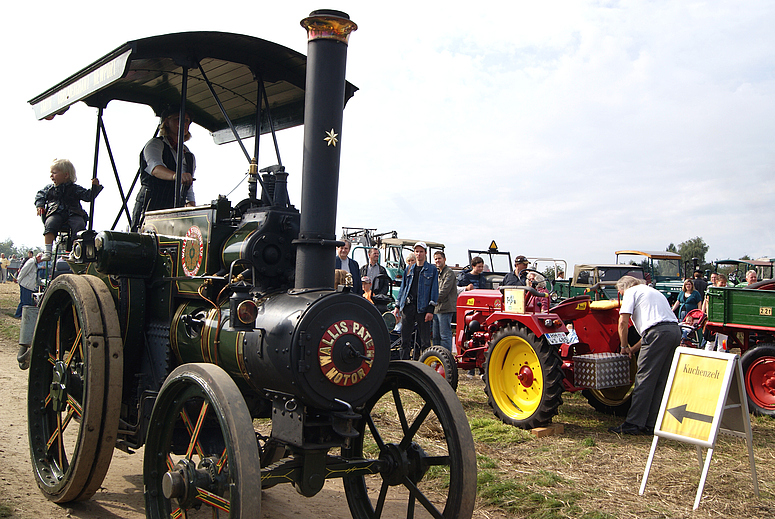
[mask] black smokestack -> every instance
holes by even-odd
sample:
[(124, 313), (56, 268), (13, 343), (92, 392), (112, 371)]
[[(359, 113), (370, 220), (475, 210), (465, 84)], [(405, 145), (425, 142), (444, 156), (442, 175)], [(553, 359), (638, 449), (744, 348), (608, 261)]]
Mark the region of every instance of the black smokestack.
[(300, 231), (297, 246), (297, 257), (295, 281), (295, 288), (332, 288), (334, 284), (336, 222), (342, 122), (345, 97), (345, 77), (347, 44), (350, 33), (358, 28), (346, 13), (330, 10), (317, 10), (300, 22), (308, 31), (308, 48), (306, 78), (303, 163)]

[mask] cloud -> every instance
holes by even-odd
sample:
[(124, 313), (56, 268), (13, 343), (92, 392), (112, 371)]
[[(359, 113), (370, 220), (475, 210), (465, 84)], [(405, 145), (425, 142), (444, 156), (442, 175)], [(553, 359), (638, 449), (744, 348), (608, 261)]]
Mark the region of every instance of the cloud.
[[(710, 246), (709, 258), (775, 254), (770, 228), (775, 118), (774, 6), (767, 2), (553, 2), (549, 5), (518, 1), (494, 8), (453, 1), (443, 7), (398, 1), (384, 7), (343, 0), (339, 5), (359, 24), (348, 49), (348, 79), (360, 88), (344, 113), (338, 223), (398, 231), (400, 236), (446, 242), (451, 263), (465, 263), (467, 248), (484, 248), (494, 238), (502, 249), (533, 256), (561, 256), (573, 262), (611, 262), (614, 249), (633, 246), (656, 250), (701, 235)], [(99, 23), (85, 15), (96, 2), (57, 15), (57, 24), (73, 28), (66, 37), (44, 30), (28, 40), (23, 53), (12, 52), (7, 65), (21, 73), (1, 102), (11, 121), (2, 132), (13, 189), (1, 194), (1, 201), (17, 218), (0, 236), (35, 245), (42, 230), (31, 205), (34, 192), (46, 183), (48, 162), (56, 156), (70, 156), (81, 172), (91, 170), (95, 110), (79, 106), (50, 122), (35, 122), (25, 101), (129, 39), (182, 30), (223, 30), (257, 35), (304, 52), (307, 46), (298, 21), (318, 5), (308, 1), (286, 6), (235, 2), (233, 12), (253, 12), (271, 23), (255, 24), (256, 16), (209, 17), (194, 9), (182, 15), (164, 5), (150, 21), (141, 1), (120, 25)], [(245, 160), (235, 147), (214, 148), (205, 132), (197, 128), (191, 145), (199, 164), (196, 189), (200, 203), (231, 190), (244, 176)], [(122, 178), (135, 174), (139, 150), (152, 133), (155, 119), (146, 112), (113, 106), (106, 109), (106, 123)], [(301, 131), (280, 132), (292, 202), (299, 204), (301, 186)], [(97, 203), (116, 209), (98, 223), (110, 225), (118, 206), (106, 155), (100, 158), (100, 177), (107, 186)], [(19, 19), (1, 39), (6, 48), (13, 48), (31, 24)], [(44, 4), (38, 27), (54, 24)], [(261, 160), (271, 160), (267, 147)]]

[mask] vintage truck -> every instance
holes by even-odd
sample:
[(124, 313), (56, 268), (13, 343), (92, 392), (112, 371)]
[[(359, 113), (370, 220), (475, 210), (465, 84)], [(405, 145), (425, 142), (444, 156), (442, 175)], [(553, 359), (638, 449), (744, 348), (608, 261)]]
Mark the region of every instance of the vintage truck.
[(574, 266), (573, 276), (569, 279), (554, 280), (553, 289), (559, 301), (588, 293), (595, 299), (617, 299), (616, 281), (626, 274), (641, 279), (645, 279), (643, 267), (639, 265), (631, 265), (619, 264), (613, 265), (607, 264), (583, 264)]
[(713, 261), (713, 271), (717, 273), (721, 273), (727, 276), (729, 284), (733, 286), (742, 283), (746, 282), (746, 272), (753, 269), (757, 274), (757, 279), (773, 279), (773, 261), (768, 259), (746, 260), (723, 259)]
[(671, 304), (675, 302), (683, 285), (683, 278), (681, 260), (681, 255), (676, 253), (664, 251), (649, 251), (633, 249), (615, 251), (616, 264), (635, 265), (641, 265), (644, 271), (644, 277), (649, 284), (665, 295)]

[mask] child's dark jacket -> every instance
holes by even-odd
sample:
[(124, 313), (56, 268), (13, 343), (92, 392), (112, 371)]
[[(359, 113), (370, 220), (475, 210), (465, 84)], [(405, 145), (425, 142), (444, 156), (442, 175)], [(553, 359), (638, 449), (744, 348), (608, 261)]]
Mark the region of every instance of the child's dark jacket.
[(35, 206), (46, 208), (43, 216), (44, 220), (50, 216), (57, 213), (63, 216), (76, 215), (83, 216), (85, 220), (88, 215), (81, 206), (80, 201), (93, 201), (103, 188), (103, 185), (93, 185), (91, 189), (87, 189), (71, 182), (66, 182), (57, 186), (52, 183), (37, 192), (35, 199)]

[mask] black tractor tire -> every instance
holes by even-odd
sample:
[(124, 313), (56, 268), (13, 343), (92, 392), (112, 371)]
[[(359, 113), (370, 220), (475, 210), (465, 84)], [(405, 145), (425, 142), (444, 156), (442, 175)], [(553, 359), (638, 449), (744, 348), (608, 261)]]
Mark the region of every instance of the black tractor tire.
[(513, 325), (499, 330), (490, 341), (484, 364), (485, 391), (488, 397), (488, 402), (497, 417), (507, 424), (524, 429), (531, 429), (549, 424), (562, 402), (563, 382), (564, 376), (561, 367), (562, 362), (558, 348), (551, 345), (544, 339), (527, 330), (521, 330)]
[(449, 383), (453, 390), (457, 391), (458, 381), (458, 371), (456, 362), (453, 353), (441, 346), (432, 346), (424, 351), (420, 357), (419, 361), (429, 366), (442, 376)]

